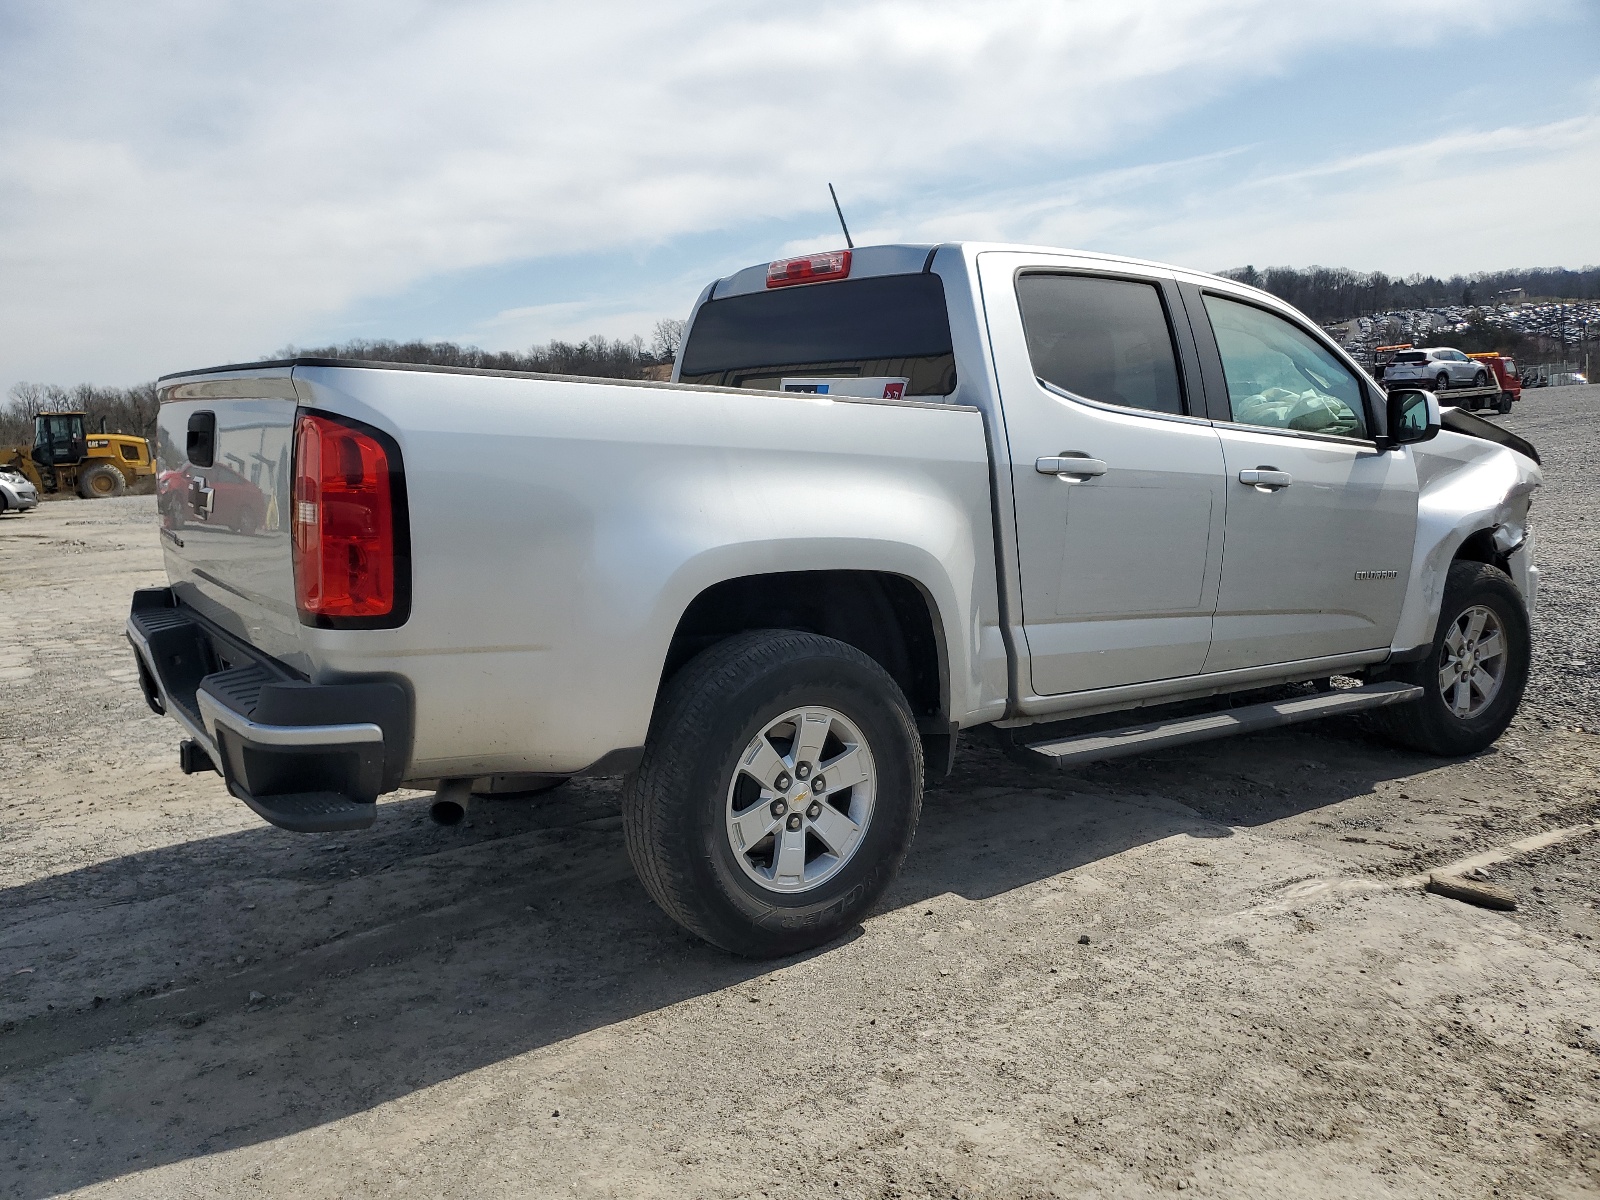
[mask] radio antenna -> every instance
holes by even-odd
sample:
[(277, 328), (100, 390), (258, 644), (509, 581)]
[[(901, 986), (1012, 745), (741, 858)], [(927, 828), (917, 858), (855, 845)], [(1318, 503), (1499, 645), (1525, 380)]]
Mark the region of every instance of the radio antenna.
[(828, 188), (845, 237), (848, 248), (853, 249), (853, 244), (837, 195), (831, 182), (828, 182)]

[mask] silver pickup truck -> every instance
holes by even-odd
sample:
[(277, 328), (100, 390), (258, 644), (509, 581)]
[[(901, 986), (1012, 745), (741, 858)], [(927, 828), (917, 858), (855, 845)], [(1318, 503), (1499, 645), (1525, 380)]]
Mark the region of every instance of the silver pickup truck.
[[(1536, 577), (1527, 511), (1540, 476), (1533, 447), (1420, 391), (1384, 392), (1311, 322), (1267, 294), (1223, 279), (1140, 261), (1050, 249), (948, 243), (857, 248), (757, 265), (710, 284), (695, 305), (672, 382), (637, 382), (307, 359), (191, 371), (161, 380), (159, 505), (169, 587), (136, 592), (128, 625), (148, 703), (183, 725), (182, 768), (220, 772), (231, 794), (280, 827), (312, 833), (371, 825), (380, 795), (405, 785), (437, 789), (443, 805), (483, 792), (532, 792), (580, 775), (624, 775), (625, 839), (643, 884), (666, 911), (694, 933), (739, 954), (782, 955), (829, 939), (862, 918), (900, 867), (917, 825), (925, 770), (947, 771), (962, 731), (991, 725), (1040, 763), (1068, 764), (1366, 708), (1380, 731), (1412, 747), (1449, 756), (1487, 747), (1511, 721), (1527, 679)], [(1125, 728), (1074, 728), (1073, 719), (1139, 708)]]

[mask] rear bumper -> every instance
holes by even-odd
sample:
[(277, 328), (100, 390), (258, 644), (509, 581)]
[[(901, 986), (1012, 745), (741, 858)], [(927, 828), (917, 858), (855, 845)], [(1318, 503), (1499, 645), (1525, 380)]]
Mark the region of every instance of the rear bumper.
[(177, 720), (226, 781), (230, 793), (275, 825), (307, 833), (356, 828), (372, 824), (377, 796), (398, 786), (409, 760), (414, 710), (409, 689), (393, 678), (314, 685), (178, 602), (169, 587), (137, 590), (126, 628), (139, 665), (141, 687), (151, 708)]

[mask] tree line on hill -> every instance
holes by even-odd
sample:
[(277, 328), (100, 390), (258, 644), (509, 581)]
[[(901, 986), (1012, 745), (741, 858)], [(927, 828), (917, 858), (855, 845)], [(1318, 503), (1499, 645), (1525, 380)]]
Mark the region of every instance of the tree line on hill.
[(34, 417), (41, 412), (82, 411), (86, 414), (86, 430), (92, 433), (103, 431), (134, 434), (149, 439), (154, 439), (159, 405), (155, 382), (124, 388), (79, 384), (68, 388), (60, 385), (23, 382), (12, 386), (5, 403), (0, 406), (0, 447), (33, 444)]
[(1274, 267), (1261, 271), (1249, 266), (1222, 271), (1221, 275), (1266, 291), (1291, 304), (1318, 322), (1330, 323), (1392, 310), (1447, 307), (1457, 305), (1474, 307), (1527, 299), (1600, 300), (1600, 266), (1579, 269), (1539, 268), (1440, 277), (1415, 274), (1405, 278), (1392, 278), (1382, 272), (1359, 272), (1343, 268), (1310, 267), (1306, 268)]
[(450, 342), (373, 340), (359, 340), (313, 348), (289, 346), (280, 351), (277, 358), (324, 358), (616, 378), (641, 379), (674, 361), (685, 323), (677, 320), (658, 321), (648, 344), (638, 335), (628, 339), (608, 339), (598, 334), (580, 342), (551, 341), (524, 351), (487, 351)]
[[(325, 358), (632, 379), (663, 375), (677, 355), (685, 324), (681, 319), (658, 320), (648, 343), (641, 337), (610, 339), (597, 335), (580, 342), (551, 341), (522, 352), (496, 352), (449, 342), (362, 340), (311, 348), (287, 347), (279, 351), (276, 358)], [(27, 382), (14, 384), (0, 410), (0, 446), (32, 445), (34, 417), (41, 412), (84, 411), (87, 430), (128, 433), (155, 440), (158, 406), (156, 383), (151, 382), (125, 388), (80, 384), (71, 387)]]

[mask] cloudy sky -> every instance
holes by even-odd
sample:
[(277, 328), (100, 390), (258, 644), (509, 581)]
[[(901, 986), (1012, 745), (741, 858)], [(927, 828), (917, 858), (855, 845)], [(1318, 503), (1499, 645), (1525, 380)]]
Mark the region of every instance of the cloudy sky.
[(500, 350), (566, 336), (646, 334), (658, 316), (682, 316), (706, 279), (790, 251), (840, 243), (825, 184), (837, 185), (857, 241), (1002, 239), (1129, 253), (1204, 268), (1316, 263), (1401, 273), (1600, 263), (1600, 7), (1591, 0), (951, 0), (572, 2), (260, 0), (256, 2), (0, 0), (0, 390), (19, 380), (130, 384), (169, 371), (357, 337), (450, 338)]

